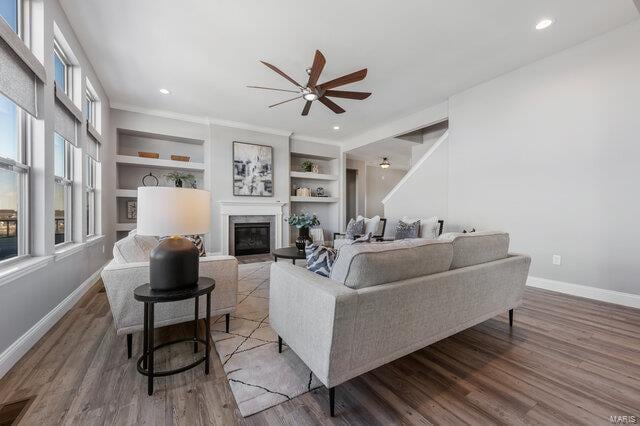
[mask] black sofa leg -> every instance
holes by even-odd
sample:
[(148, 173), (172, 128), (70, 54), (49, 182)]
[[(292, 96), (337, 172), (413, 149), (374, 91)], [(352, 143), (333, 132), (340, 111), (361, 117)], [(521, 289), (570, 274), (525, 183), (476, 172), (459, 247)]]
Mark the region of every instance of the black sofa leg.
[(127, 334), (127, 354), (129, 360), (132, 356), (132, 334)]
[(509, 322), (511, 328), (513, 325), (513, 309), (510, 309), (509, 312)]
[(279, 335), (278, 337), (278, 352), (281, 353), (282, 353), (282, 346), (283, 342), (281, 337)]
[(225, 325), (226, 333), (229, 333), (230, 325), (230, 315), (228, 312), (225, 316)]
[(335, 416), (335, 387), (328, 388), (329, 392), (329, 396), (330, 412), (330, 416), (333, 417)]

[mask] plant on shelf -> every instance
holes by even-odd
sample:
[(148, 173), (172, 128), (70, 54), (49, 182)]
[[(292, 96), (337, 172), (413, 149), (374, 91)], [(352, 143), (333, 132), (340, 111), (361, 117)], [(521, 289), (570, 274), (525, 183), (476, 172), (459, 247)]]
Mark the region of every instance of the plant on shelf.
[(313, 164), (311, 161), (307, 160), (305, 160), (305, 161), (301, 163), (301, 167), (304, 172), (311, 172), (313, 168)]
[(299, 235), (296, 241), (296, 246), (299, 251), (304, 251), (307, 241), (311, 242), (312, 241), (309, 235), (309, 228), (311, 227), (320, 225), (320, 222), (315, 214), (305, 213), (298, 214), (294, 214), (289, 217), (285, 219), (290, 225), (295, 226), (298, 230)]
[(195, 177), (193, 174), (174, 171), (170, 173), (165, 176), (167, 180), (174, 183), (175, 187), (183, 187), (183, 183), (191, 183), (195, 182)]

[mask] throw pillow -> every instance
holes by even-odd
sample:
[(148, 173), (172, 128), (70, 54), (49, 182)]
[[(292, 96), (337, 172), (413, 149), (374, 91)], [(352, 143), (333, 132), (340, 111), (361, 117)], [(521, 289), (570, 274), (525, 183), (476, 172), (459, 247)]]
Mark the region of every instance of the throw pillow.
[(346, 238), (352, 240), (361, 235), (365, 233), (365, 224), (364, 220), (357, 220), (351, 219), (348, 224), (346, 230), (345, 235), (346, 233)]
[(371, 232), (367, 232), (366, 234), (360, 237), (353, 240), (352, 244), (361, 243), (367, 243), (371, 242), (372, 234)]
[(358, 220), (364, 220), (365, 224), (365, 228), (364, 232), (366, 233), (370, 232), (373, 236), (377, 234), (380, 222), (381, 219), (379, 215), (374, 216), (371, 218), (366, 218), (360, 215), (355, 219)]
[(400, 220), (396, 228), (395, 240), (410, 239), (419, 238), (420, 220), (411, 223), (407, 223), (401, 220)]
[(206, 251), (204, 246), (203, 241), (200, 235), (190, 235), (185, 237), (194, 243), (193, 244), (197, 247), (199, 254), (200, 257), (206, 257)]
[(149, 257), (150, 251), (158, 245), (158, 240), (156, 237), (150, 236), (137, 235), (134, 231), (129, 234), (115, 243), (113, 249), (113, 257), (115, 262), (120, 264), (139, 262), (145, 262), (149, 261)]
[(400, 220), (406, 223), (412, 223), (417, 221), (421, 221), (419, 233), (419, 238), (430, 239), (437, 239), (439, 232), (439, 225), (437, 216), (431, 217), (427, 219), (415, 218), (410, 218), (406, 216), (400, 219)]
[(333, 264), (335, 260), (337, 251), (332, 248), (317, 244), (308, 244), (305, 248), (306, 260), (306, 268), (310, 271), (322, 276), (329, 277)]

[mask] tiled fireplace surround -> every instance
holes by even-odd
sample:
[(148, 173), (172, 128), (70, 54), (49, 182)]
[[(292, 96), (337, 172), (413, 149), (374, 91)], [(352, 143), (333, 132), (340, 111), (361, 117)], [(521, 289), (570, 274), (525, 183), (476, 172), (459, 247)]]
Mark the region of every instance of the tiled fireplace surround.
[(234, 244), (235, 229), (234, 227), (236, 223), (258, 223), (262, 222), (270, 224), (270, 245), (272, 250), (282, 247), (283, 207), (285, 203), (275, 202), (247, 201), (220, 201), (220, 223), (222, 224), (221, 243), (223, 254), (227, 254), (234, 255)]

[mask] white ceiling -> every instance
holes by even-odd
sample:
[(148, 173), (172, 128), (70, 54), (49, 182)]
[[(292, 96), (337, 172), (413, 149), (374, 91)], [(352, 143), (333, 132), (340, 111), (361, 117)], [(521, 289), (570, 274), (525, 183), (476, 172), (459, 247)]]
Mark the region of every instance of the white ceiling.
[(347, 158), (364, 161), (367, 165), (374, 166), (378, 166), (382, 160), (383, 157), (387, 157), (390, 163), (392, 168), (408, 170), (410, 167), (412, 152), (412, 147), (419, 145), (418, 143), (408, 141), (396, 138), (389, 138), (383, 140), (370, 143), (347, 152)]
[[(445, 100), (454, 93), (637, 19), (638, 13), (632, 0), (356, 0), (305, 1), (301, 0), (61, 0), (63, 7), (106, 90), (112, 103), (248, 123), (323, 138), (339, 140), (356, 135), (372, 127)], [(373, 95), (365, 101), (337, 100), (348, 112), (337, 115), (315, 102), (308, 117), (300, 116), (304, 101), (295, 101), (269, 110), (268, 105), (288, 98), (289, 94), (249, 89), (244, 86), (251, 84), (290, 88), (288, 82), (258, 62), (266, 59), (299, 81), (306, 82), (305, 68), (310, 66), (316, 48), (326, 55), (327, 61), (320, 83), (367, 66), (369, 70), (368, 78), (343, 89), (371, 91)], [(544, 17), (552, 17), (557, 23), (545, 31), (534, 31), (535, 22)], [(165, 97), (157, 91), (163, 86), (173, 93)], [(340, 131), (331, 130), (334, 125), (342, 126)]]

